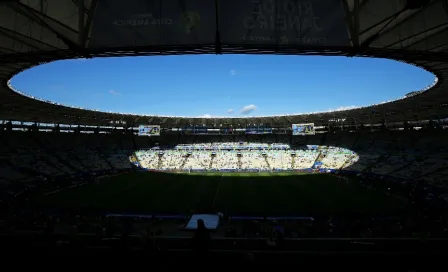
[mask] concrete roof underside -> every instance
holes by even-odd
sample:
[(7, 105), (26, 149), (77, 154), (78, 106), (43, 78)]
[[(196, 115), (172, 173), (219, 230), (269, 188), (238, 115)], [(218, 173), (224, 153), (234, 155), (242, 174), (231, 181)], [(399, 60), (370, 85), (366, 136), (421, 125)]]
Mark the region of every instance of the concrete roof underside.
[[(128, 126), (143, 124), (155, 124), (167, 127), (178, 127), (190, 124), (218, 125), (223, 124), (239, 125), (258, 123), (277, 125), (312, 122), (318, 125), (326, 125), (330, 120), (341, 119), (358, 124), (410, 121), (447, 118), (448, 114), (448, 6), (447, 0), (287, 0), (103, 0), (22, 0), (0, 2), (0, 120), (11, 120), (31, 122), (89, 125), (106, 125), (118, 121), (125, 121)], [(171, 55), (176, 54), (273, 54), (376, 57), (393, 59), (416, 65), (434, 73), (439, 80), (432, 88), (418, 95), (384, 104), (345, 111), (281, 116), (220, 118), (180, 117), (132, 115), (79, 109), (33, 99), (10, 88), (9, 79), (17, 73), (40, 64), (62, 59), (118, 56), (161, 55)]]

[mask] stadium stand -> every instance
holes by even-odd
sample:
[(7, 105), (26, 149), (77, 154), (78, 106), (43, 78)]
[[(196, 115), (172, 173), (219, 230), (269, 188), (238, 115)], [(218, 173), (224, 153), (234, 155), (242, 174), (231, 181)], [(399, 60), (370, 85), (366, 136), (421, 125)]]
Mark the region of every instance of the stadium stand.
[[(322, 147), (322, 150), (312, 149), (290, 149), (288, 145), (282, 144), (261, 146), (253, 143), (246, 145), (243, 143), (212, 143), (190, 146), (187, 152), (180, 150), (162, 150), (158, 148), (150, 150), (141, 150), (136, 152), (135, 156), (141, 167), (150, 170), (206, 170), (229, 171), (233, 170), (246, 171), (262, 171), (301, 170), (312, 169), (314, 165), (318, 168), (337, 170), (350, 165), (356, 161), (357, 155), (350, 151), (341, 148), (331, 147)], [(169, 161), (170, 163), (166, 165), (159, 165), (159, 161)], [(208, 148), (208, 151), (204, 151), (203, 148)]]
[[(163, 149), (153, 146), (151, 142), (138, 143), (140, 150), (135, 152), (135, 156), (142, 167), (154, 170), (222, 170), (226, 169), (268, 171), (277, 170), (300, 170), (318, 168), (336, 170), (348, 170), (361, 173), (370, 173), (383, 176), (390, 176), (399, 179), (414, 179), (421, 178), (430, 180), (440, 172), (445, 171), (448, 165), (445, 154), (447, 149), (446, 141), (438, 140), (448, 136), (444, 130), (418, 130), (420, 131), (370, 132), (339, 132), (335, 134), (327, 134), (324, 139), (322, 135), (308, 136), (302, 149), (290, 148), (288, 144), (273, 144), (230, 142), (220, 142), (176, 146), (170, 149)], [(106, 135), (7, 131), (3, 131), (1, 151), (3, 165), (2, 178), (8, 180), (25, 180), (36, 176), (49, 177), (73, 176), (82, 173), (130, 170), (132, 166), (129, 156), (135, 151), (126, 148), (133, 145), (134, 137), (123, 135)], [(316, 148), (315, 143), (339, 145), (336, 147), (323, 145)], [(357, 137), (358, 146), (351, 143), (353, 137)], [(181, 143), (189, 140), (188, 135), (185, 140), (180, 138)], [(443, 176), (439, 181), (446, 181)], [(67, 146), (67, 142), (75, 144)], [(338, 144), (334, 139), (339, 139)]]

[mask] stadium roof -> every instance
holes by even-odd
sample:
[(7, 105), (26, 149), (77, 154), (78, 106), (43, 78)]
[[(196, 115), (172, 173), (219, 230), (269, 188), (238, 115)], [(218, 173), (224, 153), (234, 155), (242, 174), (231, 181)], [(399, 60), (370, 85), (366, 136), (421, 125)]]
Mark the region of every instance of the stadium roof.
[[(13, 1), (0, 2), (0, 119), (32, 122), (95, 125), (104, 125), (123, 120), (129, 125), (150, 123), (166, 126), (180, 126), (188, 124), (221, 124), (272, 123), (285, 124), (311, 122), (318, 124), (327, 124), (329, 120), (344, 119), (348, 122), (369, 123), (448, 118), (447, 78), (448, 74), (448, 2), (444, 0), (227, 0), (30, 0)], [(205, 53), (223, 54), (227, 53), (360, 56), (388, 58), (414, 64), (433, 72), (439, 81), (429, 90), (395, 101), (378, 105), (345, 111), (281, 116), (234, 118), (202, 118), (147, 116), (100, 112), (67, 107), (37, 100), (10, 89), (9, 80), (13, 75), (27, 68), (47, 62), (61, 59), (118, 56), (182, 54), (200, 54)]]

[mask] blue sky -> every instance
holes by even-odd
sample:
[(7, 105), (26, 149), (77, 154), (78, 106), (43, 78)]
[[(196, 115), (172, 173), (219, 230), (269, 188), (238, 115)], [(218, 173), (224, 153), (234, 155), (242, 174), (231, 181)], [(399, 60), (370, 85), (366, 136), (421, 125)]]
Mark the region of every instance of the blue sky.
[(432, 83), (434, 76), (430, 73), (410, 65), (383, 59), (351, 58), (340, 57), (294, 56), (216, 55), (191, 55), (187, 56), (102, 58), (87, 60), (64, 60), (40, 66), (26, 71), (14, 77), (11, 82), (18, 90), (37, 97), (69, 105), (92, 109), (142, 114), (192, 116), (252, 116), (286, 114), (322, 111), (344, 107), (362, 106), (397, 98), (409, 92), (421, 89)]

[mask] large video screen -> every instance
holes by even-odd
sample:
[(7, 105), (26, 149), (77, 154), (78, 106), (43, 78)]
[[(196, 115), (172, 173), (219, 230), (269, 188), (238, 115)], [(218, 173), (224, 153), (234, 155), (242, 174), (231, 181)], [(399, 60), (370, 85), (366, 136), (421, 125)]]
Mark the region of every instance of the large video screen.
[(314, 127), (314, 123), (309, 123), (305, 124), (293, 124), (292, 127), (293, 134), (294, 136), (299, 135), (314, 135), (315, 133)]
[(138, 135), (141, 136), (160, 136), (160, 126), (156, 125), (141, 125), (139, 126)]

